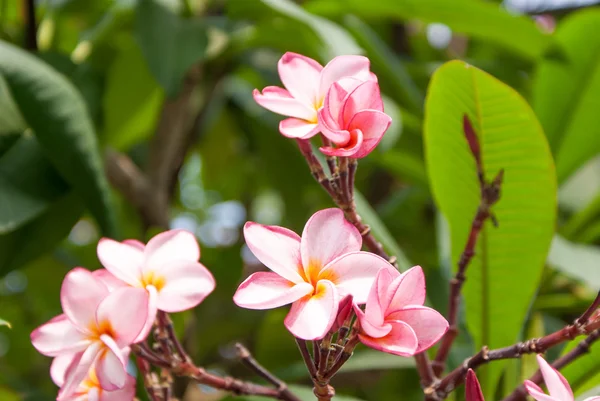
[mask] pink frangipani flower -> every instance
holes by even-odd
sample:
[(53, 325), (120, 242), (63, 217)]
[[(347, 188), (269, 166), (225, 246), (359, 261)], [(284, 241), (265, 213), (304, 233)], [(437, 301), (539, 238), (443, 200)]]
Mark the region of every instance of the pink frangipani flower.
[[(132, 401), (135, 396), (136, 384), (135, 378), (127, 374), (124, 386), (120, 389), (112, 391), (107, 391), (101, 387), (99, 380), (93, 366), (87, 376), (71, 394), (64, 394), (64, 391), (59, 392), (58, 400), (71, 401)], [(54, 358), (51, 367), (51, 375), (52, 379), (57, 386), (63, 387), (66, 378), (70, 375), (73, 368), (72, 359), (72, 355), (65, 354)]]
[(377, 350), (402, 356), (411, 356), (427, 349), (437, 342), (448, 329), (448, 323), (442, 315), (433, 309), (423, 306), (426, 294), (425, 278), (420, 266), (415, 266), (402, 274), (395, 270), (383, 269), (379, 271), (368, 297), (364, 313), (358, 306), (354, 306), (360, 325), (359, 339), (364, 344)]
[[(150, 296), (150, 311), (156, 313), (156, 309), (168, 312), (177, 312), (193, 308), (203, 301), (215, 288), (215, 281), (212, 275), (198, 260), (200, 256), (200, 249), (194, 235), (186, 231), (180, 230), (171, 230), (156, 235), (145, 245), (138, 241), (130, 240), (119, 242), (105, 238), (101, 239), (98, 245), (97, 251), (99, 259), (108, 272), (128, 285), (137, 288), (143, 288), (147, 290)], [(104, 281), (115, 281), (105, 273), (99, 273)]]
[[(539, 386), (530, 380), (526, 380), (524, 383), (526, 389), (531, 396), (538, 401), (574, 401), (574, 395), (568, 382), (560, 372), (547, 363), (541, 355), (537, 355), (538, 364), (546, 385), (548, 389), (549, 395), (545, 394)], [(600, 401), (600, 396), (586, 398), (584, 401)]]
[(360, 251), (362, 243), (361, 235), (353, 225), (346, 221), (341, 210), (332, 208), (319, 211), (310, 218), (305, 227), (301, 237), (292, 231), (278, 226), (265, 226), (251, 222), (245, 223), (244, 234), (247, 245), (257, 258), (273, 272), (255, 272), (241, 284), (234, 296), (234, 302), (239, 306), (251, 309), (269, 309), (292, 303), (292, 307), (284, 322), (289, 331), (296, 337), (307, 340), (312, 340), (324, 337), (334, 324), (341, 299), (350, 293), (356, 303), (364, 303), (373, 280), (380, 269), (394, 269), (387, 261), (373, 254)]
[(81, 268), (75, 268), (66, 275), (61, 290), (61, 302), (64, 313), (54, 318), (32, 332), (31, 339), (35, 348), (44, 355), (55, 357), (67, 355), (71, 357), (70, 372), (64, 384), (62, 393), (65, 397), (72, 394), (93, 368), (103, 389), (110, 391), (122, 388), (126, 384), (127, 376), (125, 368), (130, 350), (129, 346), (148, 334), (142, 332), (147, 327), (146, 322), (148, 314), (148, 293), (142, 289), (126, 287), (116, 289), (112, 292), (90, 272)]
[(340, 156), (356, 158), (362, 158), (369, 154), (378, 144), (391, 123), (391, 117), (383, 112), (383, 104), (378, 83), (374, 81), (358, 82), (352, 79), (345, 79), (334, 83), (329, 90), (325, 98), (323, 107), (318, 112), (321, 132), (334, 143), (337, 147), (322, 147), (321, 151), (325, 154), (331, 156)]
[(279, 130), (285, 137), (307, 139), (319, 132), (317, 112), (322, 106), (325, 95), (333, 83), (344, 78), (352, 78), (352, 82), (376, 81), (376, 76), (369, 71), (370, 62), (366, 57), (354, 55), (346, 55), (336, 57), (323, 67), (316, 61), (308, 57), (287, 51), (280, 59), (278, 65), (278, 71), (282, 82), (286, 89), (270, 86), (263, 89), (262, 93), (255, 89), (253, 95), (256, 102), (263, 107), (276, 113), (290, 117), (280, 122)]

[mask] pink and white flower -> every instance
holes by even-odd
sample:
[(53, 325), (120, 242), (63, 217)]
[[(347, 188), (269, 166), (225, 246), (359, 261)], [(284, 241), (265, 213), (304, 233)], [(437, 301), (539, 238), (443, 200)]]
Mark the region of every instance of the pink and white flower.
[(425, 279), (421, 266), (415, 266), (402, 274), (394, 269), (383, 269), (379, 271), (366, 301), (366, 307), (364, 313), (356, 304), (354, 307), (360, 326), (359, 338), (362, 343), (377, 350), (402, 356), (411, 356), (426, 350), (437, 342), (448, 329), (448, 323), (442, 315), (433, 309), (423, 306), (426, 296)]
[[(156, 309), (167, 312), (177, 312), (193, 308), (203, 301), (215, 288), (215, 281), (212, 275), (198, 260), (200, 256), (200, 249), (194, 235), (184, 230), (171, 230), (156, 235), (145, 245), (138, 241), (130, 240), (119, 242), (106, 238), (101, 239), (98, 245), (97, 251), (99, 259), (108, 272), (131, 287), (142, 288), (148, 290), (151, 314), (156, 313)], [(104, 273), (97, 273), (104, 275), (100, 278), (104, 280), (113, 280)]]
[(124, 387), (127, 381), (126, 365), (130, 350), (129, 346), (147, 335), (146, 324), (148, 313), (148, 293), (142, 289), (123, 287), (110, 292), (107, 286), (90, 272), (81, 268), (75, 268), (66, 275), (61, 290), (61, 302), (64, 313), (52, 319), (32, 332), (31, 340), (35, 348), (44, 355), (55, 357), (67, 356), (71, 359), (69, 373), (61, 393), (68, 397), (75, 391), (88, 374), (90, 369), (94, 369), (101, 387), (108, 391), (113, 391)]
[(278, 62), (278, 71), (282, 82), (285, 88), (270, 86), (263, 89), (262, 93), (255, 88), (253, 95), (256, 102), (263, 107), (278, 114), (291, 117), (280, 122), (279, 130), (285, 137), (307, 139), (320, 132), (317, 113), (322, 106), (326, 93), (334, 82), (348, 78), (348, 85), (354, 85), (366, 81), (376, 81), (375, 75), (370, 72), (370, 62), (366, 57), (354, 55), (347, 55), (335, 57), (324, 67), (311, 58), (287, 51)]
[(361, 235), (353, 225), (346, 221), (341, 210), (332, 208), (319, 211), (310, 218), (305, 227), (301, 237), (292, 231), (282, 227), (261, 225), (253, 222), (245, 223), (244, 232), (247, 245), (257, 258), (272, 271), (254, 273), (241, 284), (234, 296), (234, 302), (239, 306), (251, 309), (269, 309), (293, 303), (284, 323), (293, 336), (307, 340), (312, 340), (324, 337), (334, 324), (341, 299), (350, 294), (356, 303), (364, 303), (377, 272), (381, 269), (394, 269), (387, 261), (373, 254), (360, 251), (362, 243)]
[[(524, 384), (529, 394), (537, 401), (574, 401), (574, 395), (568, 382), (560, 372), (547, 363), (541, 355), (537, 355), (538, 364), (546, 385), (548, 389), (549, 395), (545, 394), (539, 386), (530, 380), (526, 380)], [(584, 401), (600, 401), (600, 396), (596, 396), (585, 399)]]
[(321, 132), (334, 143), (337, 147), (322, 147), (321, 151), (326, 155), (359, 158), (365, 157), (378, 145), (391, 123), (391, 117), (383, 112), (384, 108), (378, 83), (374, 81), (357, 82), (351, 79), (346, 79), (333, 83), (324, 100), (324, 104), (318, 113)]

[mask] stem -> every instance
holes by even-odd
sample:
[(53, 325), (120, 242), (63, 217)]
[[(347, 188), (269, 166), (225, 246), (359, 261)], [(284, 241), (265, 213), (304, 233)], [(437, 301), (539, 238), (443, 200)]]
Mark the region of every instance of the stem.
[(306, 344), (306, 341), (296, 337), (296, 341), (304, 362), (308, 370), (310, 375), (313, 380), (317, 377), (317, 372), (316, 367), (311, 357)]
[[(326, 159), (329, 170), (331, 175), (333, 176), (337, 173), (338, 169), (337, 165), (337, 161), (336, 157), (332, 156), (326, 156)], [(322, 142), (324, 146), (328, 147), (332, 147), (332, 143), (328, 138), (323, 135), (321, 135)]]
[(23, 5), (26, 17), (26, 21), (25, 25), (26, 29), (25, 40), (25, 48), (32, 51), (38, 51), (37, 40), (37, 26), (35, 12), (35, 0), (24, 0)]

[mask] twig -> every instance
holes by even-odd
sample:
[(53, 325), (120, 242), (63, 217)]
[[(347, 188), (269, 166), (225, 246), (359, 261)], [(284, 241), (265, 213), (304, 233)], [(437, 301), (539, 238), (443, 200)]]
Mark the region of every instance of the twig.
[[(326, 156), (326, 159), (329, 170), (331, 175), (333, 176), (337, 173), (338, 169), (336, 159), (336, 157), (330, 156)], [(328, 138), (323, 135), (321, 135), (322, 141), (323, 146), (328, 147), (332, 147), (332, 143)]]
[(38, 51), (37, 38), (37, 25), (35, 11), (35, 0), (24, 0), (23, 3), (24, 10), (26, 17), (26, 22), (25, 27), (26, 31), (25, 38), (25, 48), (32, 51)]
[(315, 365), (311, 357), (306, 344), (306, 341), (296, 337), (296, 342), (304, 362), (308, 370), (310, 375), (313, 380), (317, 377), (317, 370)]
[(465, 272), (475, 253), (475, 249), (478, 238), (486, 220), (491, 219), (497, 225), (495, 218), (490, 209), (500, 199), (500, 190), (503, 177), (502, 169), (491, 183), (486, 182), (481, 160), (480, 147), (476, 134), (468, 117), (464, 114), (463, 121), (463, 129), (468, 145), (475, 160), (481, 196), (480, 203), (472, 223), (468, 238), (458, 263), (457, 273), (450, 283), (448, 315), (449, 328), (442, 339), (433, 364), (434, 374), (439, 375), (444, 371), (446, 361), (453, 343), (458, 333), (458, 324), (457, 324), (461, 290), (466, 279)]
[[(600, 339), (600, 328), (591, 333), (572, 350), (555, 361), (552, 365), (555, 369), (559, 370), (573, 361), (589, 352), (591, 345), (596, 341)], [(520, 386), (502, 401), (521, 401), (526, 400), (527, 392), (523, 384)], [(541, 372), (538, 369), (535, 374), (529, 378), (529, 380), (539, 385), (543, 379)]]

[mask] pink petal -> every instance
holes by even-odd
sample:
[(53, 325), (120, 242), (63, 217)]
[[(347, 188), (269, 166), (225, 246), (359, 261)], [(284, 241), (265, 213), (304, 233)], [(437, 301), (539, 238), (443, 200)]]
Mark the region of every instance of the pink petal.
[(339, 83), (334, 83), (325, 96), (323, 106), (318, 112), (318, 120), (320, 124), (322, 133), (330, 140), (337, 144), (346, 144), (350, 138), (350, 134), (346, 129), (341, 118), (341, 110), (343, 106), (343, 102), (348, 93)]
[(155, 236), (147, 243), (144, 254), (146, 259), (142, 269), (143, 272), (163, 268), (167, 268), (173, 261), (178, 260), (197, 262), (200, 257), (200, 249), (197, 240), (193, 234), (184, 230), (170, 230), (161, 233)]
[(146, 290), (142, 288), (125, 287), (117, 289), (106, 297), (98, 307), (96, 314), (96, 320), (99, 326), (101, 327), (108, 323), (112, 329), (114, 334), (116, 343), (121, 347), (127, 346), (131, 344), (135, 341), (145, 325), (148, 315), (149, 296)]
[(342, 118), (345, 124), (349, 124), (355, 114), (356, 114), (360, 111), (369, 109), (383, 112), (383, 104), (378, 83), (373, 81), (367, 81), (357, 86), (349, 95), (348, 95), (343, 107), (342, 113), (343, 117)]
[(107, 287), (110, 292), (117, 288), (128, 286), (128, 284), (121, 280), (116, 277), (106, 269), (99, 269), (92, 272), (93, 276), (100, 281)]
[(69, 400), (69, 398), (77, 389), (81, 383), (88, 375), (90, 369), (96, 360), (103, 347), (102, 342), (96, 341), (89, 346), (83, 353), (78, 354), (79, 360), (74, 361), (72, 371), (70, 368), (65, 382), (60, 391), (57, 400), (60, 401), (64, 401)]
[(315, 269), (321, 270), (330, 262), (342, 254), (360, 250), (362, 245), (362, 238), (359, 232), (352, 224), (345, 220), (343, 212), (339, 209), (335, 208), (321, 210), (317, 212), (309, 219), (304, 228), (301, 241), (301, 255), (306, 277), (312, 277), (312, 270)]
[(384, 308), (389, 312), (399, 310), (408, 305), (423, 305), (426, 297), (425, 278), (421, 266), (415, 266), (395, 278), (388, 288), (386, 300), (387, 307)]
[(544, 378), (545, 383), (549, 393), (554, 398), (563, 401), (572, 401), (574, 398), (572, 391), (568, 382), (561, 373), (546, 362), (542, 356), (538, 354), (537, 359), (540, 370)]
[(356, 158), (356, 155), (360, 154), (363, 144), (363, 132), (359, 129), (354, 129), (349, 132), (349, 139), (347, 143), (338, 147), (320, 147), (321, 152), (328, 156), (347, 157), (351, 157)]
[(438, 312), (432, 308), (421, 306), (409, 306), (404, 309), (391, 313), (386, 317), (386, 321), (394, 320), (398, 320), (408, 324), (416, 334), (418, 342), (416, 353), (421, 352), (429, 348), (437, 342), (445, 334), (448, 329), (449, 325), (446, 319)]
[(177, 312), (186, 310), (194, 307), (201, 303), (215, 288), (215, 280), (211, 273), (200, 262), (178, 260), (171, 263), (156, 271), (157, 275), (164, 277), (165, 283), (164, 287), (158, 289), (158, 295), (157, 306), (159, 310), (170, 312)]
[(100, 401), (132, 401), (135, 395), (136, 390), (135, 385), (136, 383), (134, 378), (128, 375), (127, 376), (126, 381), (124, 387), (118, 390), (109, 392), (103, 391), (101, 395)]
[(279, 130), (281, 134), (289, 138), (309, 139), (315, 135), (319, 132), (319, 125), (315, 122), (309, 122), (312, 121), (316, 121), (316, 111), (315, 114), (315, 119), (309, 121), (295, 118), (290, 118), (282, 120), (279, 125)]
[(67, 353), (71, 353), (82, 352), (88, 346), (90, 342), (87, 338), (86, 334), (79, 331), (71, 322), (65, 314), (61, 314), (33, 331), (30, 336), (33, 346), (41, 353), (47, 356), (55, 357)]
[(262, 93), (255, 89), (253, 93), (254, 100), (263, 107), (273, 112), (286, 116), (294, 117), (302, 120), (306, 120), (310, 121), (315, 119), (316, 115), (316, 110), (312, 106), (312, 102), (303, 103), (291, 96), (291, 94), (285, 89), (273, 86), (270, 86), (263, 89)]
[(144, 252), (134, 245), (124, 243), (120, 243), (111, 239), (103, 238), (98, 243), (97, 251), (98, 257), (103, 266), (114, 276), (132, 286), (141, 286), (141, 268), (144, 262)]
[(298, 271), (301, 265), (300, 250), (300, 237), (292, 231), (282, 227), (274, 226), (266, 226), (252, 222), (247, 222), (244, 227), (244, 235), (247, 245), (254, 255), (267, 267), (276, 273), (292, 282), (297, 283), (304, 282)]
[(320, 91), (322, 97), (333, 83), (345, 77), (351, 77), (357, 80), (364, 81), (372, 79), (373, 76), (370, 72), (370, 63), (369, 59), (363, 56), (353, 55), (344, 55), (333, 58), (323, 69), (321, 74)]
[(326, 266), (321, 272), (319, 278), (327, 279), (335, 283), (338, 292), (341, 298), (351, 293), (356, 304), (364, 304), (367, 300), (371, 288), (380, 269), (395, 269), (386, 260), (374, 254), (366, 252), (359, 251), (345, 254), (335, 259)]
[(338, 312), (334, 323), (332, 327), (331, 331), (338, 331), (351, 316), (353, 310), (354, 304), (352, 295), (345, 295), (340, 301), (338, 308)]
[(466, 401), (485, 401), (482, 393), (481, 388), (475, 373), (472, 369), (469, 369), (467, 373), (465, 388), (465, 395)]
[(530, 396), (532, 396), (535, 400), (540, 401), (563, 401), (563, 400), (552, 397), (544, 393), (542, 389), (536, 384), (529, 380), (525, 380), (524, 385), (526, 389)]
[(102, 300), (108, 295), (109, 291), (107, 287), (89, 271), (82, 268), (75, 268), (66, 275), (61, 288), (61, 303), (64, 312), (74, 325), (83, 331), (92, 323), (94, 322), (96, 309)]
[(319, 97), (319, 89), (320, 75), (323, 68), (319, 63), (312, 59), (302, 55), (290, 52), (286, 52), (281, 58), (278, 63), (278, 71), (282, 82), (292, 96), (301, 102), (315, 105)]
[(386, 297), (390, 284), (393, 282), (394, 278), (400, 276), (400, 273), (395, 269), (380, 269), (371, 288), (366, 302), (365, 313), (369, 318), (370, 321), (378, 325), (382, 325), (384, 321), (384, 316), (389, 303)]
[(600, 401), (600, 396), (592, 396), (594, 397), (590, 397), (583, 400), (584, 401)]
[(145, 248), (145, 244), (138, 240), (134, 239), (127, 239), (121, 242), (124, 244), (129, 245), (134, 247), (138, 249), (143, 251)]
[(366, 156), (379, 144), (392, 121), (391, 117), (384, 113), (376, 110), (364, 110), (355, 114), (350, 122), (349, 127), (349, 131), (358, 130), (362, 133), (362, 143), (359, 150), (352, 156), (356, 158), (361, 158)]
[(413, 330), (406, 324), (402, 322), (392, 322), (392, 328), (389, 334), (381, 338), (374, 338), (361, 334), (359, 334), (360, 341), (367, 346), (384, 352), (406, 357), (415, 355), (418, 344), (416, 336)]
[(248, 277), (238, 288), (233, 298), (234, 301), (238, 306), (250, 309), (267, 309), (276, 308), (293, 302), (313, 292), (313, 285), (304, 282), (296, 284), (272, 272), (257, 272)]
[(78, 360), (77, 354), (61, 354), (53, 359), (50, 369), (50, 375), (54, 383), (60, 388), (64, 383), (66, 375), (68, 370), (71, 366), (74, 360)]
[(146, 291), (148, 292), (148, 303), (147, 316), (146, 321), (142, 329), (136, 338), (133, 342), (135, 344), (145, 340), (151, 332), (158, 310), (157, 304), (158, 296), (156, 288), (151, 285), (146, 287)]
[(306, 340), (314, 340), (322, 338), (328, 333), (334, 322), (336, 317), (339, 304), (339, 298), (336, 290), (334, 284), (326, 280), (320, 280), (317, 284), (315, 293), (311, 296), (307, 296), (293, 303), (289, 313), (284, 320), (284, 324), (294, 336)]
[(122, 388), (125, 384), (128, 375), (126, 371), (127, 359), (127, 355), (124, 355), (117, 345), (110, 336), (104, 335), (101, 338), (105, 347), (104, 349), (95, 362), (95, 369), (101, 388), (108, 391), (113, 391)]
[(372, 338), (380, 338), (384, 337), (389, 334), (392, 329), (392, 325), (383, 321), (379, 322), (378, 320), (378, 316), (371, 316), (362, 311), (355, 303), (353, 307), (359, 321), (361, 332), (365, 335)]

